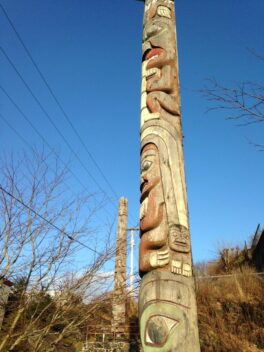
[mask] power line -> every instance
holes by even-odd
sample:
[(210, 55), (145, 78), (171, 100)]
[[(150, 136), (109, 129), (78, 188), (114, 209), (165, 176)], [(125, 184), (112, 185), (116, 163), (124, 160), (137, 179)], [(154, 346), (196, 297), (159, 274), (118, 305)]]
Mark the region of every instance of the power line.
[[(44, 217), (36, 211), (31, 207), (26, 204), (4, 188), (3, 188), (0, 183), (0, 190), (19, 203), (24, 207), (29, 210), (34, 214), (51, 226), (68, 237), (71, 241), (75, 241), (76, 242), (82, 246), (93, 252), (98, 255), (101, 255), (101, 253), (90, 247), (85, 244), (77, 239), (72, 237), (72, 236), (65, 231), (60, 228), (52, 222)], [(116, 261), (112, 258), (110, 258), (110, 261)], [(116, 248), (113, 252), (114, 255), (116, 252)], [(112, 252), (108, 253), (111, 254), (111, 253)], [(1, 117), (1, 113), (0, 115)]]
[[(0, 117), (6, 124), (21, 140), (31, 149), (33, 147), (28, 142), (9, 122), (0, 112)], [(54, 151), (47, 142), (46, 142), (49, 147), (50, 148), (51, 148), (51, 152), (55, 154), (55, 156), (57, 156), (61, 162), (65, 164), (66, 168), (71, 172), (72, 172), (72, 170), (68, 168), (67, 164), (61, 159), (60, 158), (58, 154)], [(20, 110), (18, 111), (22, 113), (23, 114), (24, 114), (16, 104), (14, 101), (15, 106)], [(4, 90), (4, 92), (6, 92), (1, 85), (0, 84), (0, 88)], [(36, 129), (36, 133), (39, 133), (40, 137), (42, 136)], [(110, 261), (115, 261), (114, 259), (110, 258)], [(43, 138), (44, 142), (45, 142), (44, 136)], [(130, 228), (126, 230), (131, 230)], [(12, 98), (8, 95), (8, 97)], [(34, 126), (33, 124), (32, 129)], [(74, 172), (73, 175), (75, 176)], [(22, 115), (23, 117), (25, 116), (23, 115)], [(31, 122), (29, 121), (28, 121), (29, 123)], [(102, 220), (100, 219), (99, 219), (100, 221)], [(26, 119), (26, 114), (25, 117)], [(18, 201), (20, 202), (19, 199)], [(96, 214), (95, 215), (98, 217)], [(12, 101), (14, 100), (10, 100)], [(135, 230), (137, 230), (136, 228)]]
[[(58, 159), (72, 175), (82, 187), (84, 191), (90, 192), (77, 175), (71, 170), (67, 164), (54, 149), (47, 141), (45, 138), (34, 125), (30, 120), (28, 116), (24, 113), (18, 105), (11, 97), (0, 83), (0, 88), (9, 100), (15, 107), (22, 116), (24, 119), (31, 127), (34, 131), (42, 140), (45, 145), (47, 145), (50, 150)], [(18, 137), (20, 139), (28, 146), (28, 148), (32, 150), (32, 146), (10, 123), (0, 112), (0, 117), (5, 123)], [(106, 213), (110, 216), (112, 216), (108, 210), (104, 208), (103, 208)], [(102, 221), (102, 220), (95, 212), (95, 216), (99, 219), (98, 220)]]
[(7, 13), (2, 4), (0, 4), (0, 6), (5, 16), (16, 35), (21, 44), (26, 52), (29, 58), (36, 70), (40, 76), (46, 87), (55, 101), (63, 115), (73, 131), (79, 140), (81, 144), (101, 175), (117, 199), (118, 199), (118, 196), (116, 192), (113, 188), (109, 181), (98, 164), (93, 156), (82, 138), (74, 125), (65, 110), (60, 102), (56, 96), (50, 85), (34, 59), (31, 54), (25, 43), (15, 27), (13, 23)]
[(31, 149), (32, 147), (24, 137), (12, 126), (4, 116), (0, 113), (0, 117), (7, 125), (23, 142), (24, 143)]
[[(72, 241), (74, 241), (91, 251), (98, 255), (102, 255), (101, 254), (92, 248), (75, 238), (74, 238), (49, 220), (44, 217), (36, 211), (31, 207), (26, 204), (11, 193), (9, 192), (0, 185), (0, 190), (15, 200), (19, 203), (24, 207), (29, 210), (44, 221), (53, 227), (60, 232), (64, 234)], [(5, 123), (20, 137), (23, 141), (31, 147), (29, 143), (18, 133), (16, 129), (14, 129), (4, 117), (0, 112), (0, 118), (2, 118)], [(113, 254), (115, 254), (117, 249), (113, 249)], [(115, 259), (111, 258), (109, 260), (115, 262)], [(130, 230), (132, 229), (128, 229), (126, 230)]]
[[(112, 198), (110, 198), (106, 192), (96, 180), (90, 172), (86, 166), (75, 151), (74, 150), (63, 134), (56, 125), (47, 111), (43, 106), (32, 90), (22, 76), (8, 55), (2, 47), (0, 47), (0, 49), (7, 60), (21, 80), (42, 111), (48, 119), (57, 132), (63, 140), (69, 149), (82, 166), (83, 168), (89, 176), (94, 182), (100, 190), (106, 197), (114, 207), (116, 210), (116, 203), (114, 202)], [(0, 86), (4, 93), (8, 96), (6, 92), (2, 86)], [(9, 98), (10, 102), (11, 101), (13, 100)], [(21, 112), (21, 110), (19, 107), (19, 111)], [(24, 116), (25, 118), (25, 114), (21, 114)], [(32, 123), (30, 123), (31, 125), (32, 127)], [(28, 117), (27, 120), (29, 120)], [(16, 106), (17, 108), (17, 103)]]
[(99, 255), (100, 255), (100, 253), (78, 240), (79, 239), (74, 238), (66, 232), (53, 223), (49, 220), (44, 217), (32, 208), (19, 199), (15, 196), (9, 192), (0, 185), (0, 190), (19, 203), (24, 207), (29, 210), (34, 214), (57, 230), (65, 235), (72, 241), (74, 241), (78, 243), (82, 246), (95, 253)]
[[(84, 189), (84, 190), (88, 191), (87, 187), (86, 187), (78, 177), (67, 165), (61, 158), (57, 152), (54, 149), (47, 141), (45, 138), (39, 131), (24, 112), (21, 109), (8, 93), (3, 87), (4, 86), (0, 85), (0, 88), (9, 100), (15, 107), (20, 114), (21, 114), (23, 118), (31, 127), (38, 136), (42, 139), (43, 143), (47, 145), (47, 146), (50, 150), (64, 165), (67, 169)], [(9, 127), (9, 128), (13, 130), (16, 135), (21, 139), (22, 139), (24, 143), (31, 147), (31, 145), (26, 141), (24, 137), (22, 137), (20, 133), (12, 126), (10, 124), (7, 120), (2, 114), (1, 117)]]
[[(57, 97), (56, 96), (53, 90), (36, 62), (33, 57), (12, 21), (7, 12), (0, 2), (0, 6), (6, 18), (24, 49), (33, 65), (44, 83), (49, 92), (52, 96), (57, 105), (68, 123), (75, 134), (88, 155), (107, 184), (117, 199), (118, 199), (118, 195), (110, 183), (106, 176), (93, 156), (76, 128)], [(63, 134), (52, 120), (50, 116), (41, 104), (21, 75), (3, 48), (0, 48), (8, 61), (20, 78), (26, 87), (41, 109), (62, 139), (67, 146), (74, 155), (93, 181), (97, 186), (103, 194), (105, 194), (112, 204), (116, 206), (113, 201), (108, 195), (98, 182), (89, 171), (78, 155), (73, 149)], [(133, 221), (136, 222), (134, 216), (132, 216)]]
[[(29, 120), (28, 122), (37, 134), (43, 139), (43, 143), (45, 143), (49, 148), (51, 152), (52, 153), (56, 156), (65, 167), (76, 179), (78, 181), (85, 191), (89, 191), (84, 185), (81, 181), (77, 176), (60, 157), (58, 153), (57, 154), (45, 139), (38, 131), (36, 128), (36, 131), (34, 125), (31, 125), (31, 123)], [(13, 127), (7, 119), (0, 113), (0, 119), (2, 119), (7, 126), (13, 131), (13, 133), (17, 135), (20, 140), (22, 140), (23, 143), (27, 145), (28, 148), (32, 150), (32, 145), (19, 133), (17, 129)], [(56, 173), (56, 171), (51, 169), (54, 173), (55, 175)], [(2, 89), (1, 84), (0, 87)], [(19, 112), (23, 113), (22, 111)], [(25, 117), (26, 119), (26, 114)]]
[(83, 168), (89, 176), (97, 186), (103, 194), (105, 194), (112, 204), (113, 204), (113, 200), (109, 197), (105, 191), (97, 181), (80, 158), (79, 156), (71, 146), (63, 134), (54, 122), (51, 117), (47, 111), (43, 106), (40, 101), (33, 92), (14, 64), (11, 60), (10, 58), (2, 47), (0, 47), (0, 49), (3, 54), (16, 73), (27, 89), (41, 110), (48, 119), (51, 124), (67, 146), (68, 148), (82, 166)]
[[(58, 159), (65, 167), (71, 174), (81, 186), (83, 190), (89, 193), (90, 192), (77, 175), (71, 170), (67, 164), (54, 149), (48, 142), (35, 126), (30, 120), (28, 116), (24, 113), (18, 105), (3, 87), (0, 83), (0, 88), (9, 100), (15, 107), (17, 110), (22, 116), (24, 120), (28, 123), (37, 135), (41, 138), (43, 142)], [(28, 146), (28, 148), (32, 150), (32, 145), (18, 132), (16, 128), (14, 128), (6, 118), (0, 112), (0, 117), (5, 123), (18, 137), (20, 139)], [(95, 215), (98, 219), (99, 221), (103, 221), (102, 220), (95, 212)], [(112, 216), (108, 211), (108, 210), (104, 208), (104, 210), (108, 215)]]
[[(42, 135), (38, 131), (34, 126), (30, 121), (27, 117), (12, 99), (0, 84), (0, 88), (6, 93), (10, 100), (15, 106), (22, 115), (31, 126), (38, 135), (42, 138), (43, 138), (43, 142), (47, 144), (53, 154), (64, 164), (68, 171), (72, 173), (72, 174), (80, 183), (84, 189), (84, 190), (88, 191), (88, 190), (81, 182), (77, 177), (76, 175), (67, 165), (60, 157), (52, 148)], [(32, 145), (18, 132), (16, 128), (14, 128), (4, 116), (0, 112), (0, 117), (4, 122), (18, 137), (20, 139), (24, 142), (23, 143), (27, 145), (29, 149), (32, 149)], [(96, 213), (94, 214), (98, 219), (98, 220), (102, 221), (102, 220)]]
[[(77, 137), (88, 155), (110, 189), (117, 199), (119, 198), (115, 190), (109, 181), (101, 168), (89, 150), (86, 144), (76, 128), (72, 122), (69, 116), (66, 112), (58, 98), (56, 96), (53, 90), (36, 62), (18, 31), (15, 26), (8, 14), (6, 10), (0, 2), (0, 6), (7, 20), (12, 28), (18, 39), (28, 56), (33, 65), (53, 98), (66, 120)], [(134, 222), (136, 222), (134, 216), (132, 216)]]

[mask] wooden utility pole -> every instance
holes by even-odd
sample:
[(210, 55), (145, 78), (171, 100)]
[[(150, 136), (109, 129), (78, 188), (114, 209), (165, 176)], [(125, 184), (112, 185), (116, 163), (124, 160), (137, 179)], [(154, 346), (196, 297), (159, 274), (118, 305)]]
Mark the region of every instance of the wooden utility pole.
[(128, 228), (127, 230), (130, 234), (130, 279), (129, 277), (130, 285), (129, 292), (132, 297), (135, 295), (134, 288), (134, 281), (135, 277), (134, 272), (134, 256), (135, 238), (135, 231), (139, 231), (139, 228), (138, 228), (132, 227), (134, 228)]

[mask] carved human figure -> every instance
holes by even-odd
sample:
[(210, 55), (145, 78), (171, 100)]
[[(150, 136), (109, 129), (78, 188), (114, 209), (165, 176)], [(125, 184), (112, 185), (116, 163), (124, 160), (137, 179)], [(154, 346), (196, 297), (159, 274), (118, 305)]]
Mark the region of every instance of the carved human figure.
[(165, 202), (163, 192), (159, 158), (157, 146), (153, 144), (148, 144), (143, 148), (141, 158), (141, 198), (140, 221), (141, 242), (140, 243), (140, 274), (142, 275), (146, 272), (158, 267), (162, 267), (169, 263), (169, 253), (167, 245), (168, 225), (166, 219), (166, 215)]
[[(174, 193), (171, 165), (177, 164), (174, 160), (169, 158), (166, 147), (162, 148), (162, 144), (157, 136), (152, 138), (156, 143), (148, 143), (148, 137), (143, 145), (141, 159), (141, 188), (140, 231), (141, 238), (140, 245), (140, 256), (139, 267), (141, 275), (154, 269), (165, 271), (170, 271), (176, 275), (192, 276), (191, 265), (189, 229), (182, 224), (180, 217), (177, 213), (177, 205), (176, 200), (177, 194)], [(182, 188), (180, 180), (177, 183), (178, 188)], [(175, 173), (174, 178), (178, 176), (180, 179), (180, 173)], [(172, 140), (171, 145), (175, 144), (176, 140)], [(160, 149), (156, 146), (159, 145)]]

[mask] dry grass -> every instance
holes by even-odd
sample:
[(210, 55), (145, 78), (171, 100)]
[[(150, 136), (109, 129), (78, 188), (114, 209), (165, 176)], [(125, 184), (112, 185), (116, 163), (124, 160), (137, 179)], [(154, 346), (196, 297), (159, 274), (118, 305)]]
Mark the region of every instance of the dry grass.
[(259, 276), (255, 275), (252, 269), (245, 267), (246, 268), (233, 270), (232, 276), (210, 279), (203, 279), (198, 281), (197, 286), (197, 299), (200, 337), (201, 341), (202, 352), (251, 352), (264, 351), (264, 279)]

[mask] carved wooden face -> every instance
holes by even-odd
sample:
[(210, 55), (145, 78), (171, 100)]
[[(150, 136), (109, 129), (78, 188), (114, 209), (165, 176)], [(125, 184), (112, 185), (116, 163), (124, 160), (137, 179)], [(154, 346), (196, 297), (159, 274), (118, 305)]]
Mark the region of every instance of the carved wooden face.
[(146, 9), (144, 22), (143, 41), (143, 60), (145, 60), (148, 51), (157, 48), (161, 48), (163, 51), (163, 59), (171, 60), (175, 59), (175, 55), (176, 51), (175, 46), (175, 36), (173, 2), (171, 1), (158, 0), (150, 2), (146, 5)]
[[(160, 300), (159, 303), (154, 303), (149, 305), (146, 309), (142, 318), (141, 322), (145, 325), (145, 329), (144, 333), (143, 342), (144, 347), (148, 346), (148, 351), (156, 351), (159, 347), (163, 351), (172, 351), (176, 340), (176, 346), (179, 347), (181, 341), (185, 339), (188, 331), (187, 324), (187, 319), (185, 314), (183, 310), (176, 304), (172, 302), (167, 302)], [(175, 351), (177, 350), (175, 347)]]
[(162, 351), (166, 352), (173, 351), (186, 351), (183, 347), (185, 339), (188, 338), (188, 316), (191, 305), (190, 287), (182, 282), (178, 281), (176, 277), (170, 276), (165, 274), (164, 278), (156, 276), (156, 281), (151, 276), (143, 283), (141, 287), (139, 305), (140, 329), (141, 339), (144, 351)]
[(147, 108), (149, 113), (159, 113), (165, 117), (168, 112), (171, 115), (179, 115), (179, 102), (177, 97), (178, 91), (176, 45), (176, 39), (173, 2), (169, 0), (154, 0), (147, 2), (145, 16), (143, 38), (143, 82), (143, 91), (147, 93), (142, 96), (143, 101), (142, 106)]
[(141, 233), (152, 229), (156, 227), (161, 223), (163, 216), (163, 192), (162, 188), (160, 166), (159, 155), (157, 147), (153, 144), (148, 144), (142, 149), (141, 162), (141, 187), (140, 185), (141, 193), (140, 226)]

